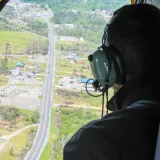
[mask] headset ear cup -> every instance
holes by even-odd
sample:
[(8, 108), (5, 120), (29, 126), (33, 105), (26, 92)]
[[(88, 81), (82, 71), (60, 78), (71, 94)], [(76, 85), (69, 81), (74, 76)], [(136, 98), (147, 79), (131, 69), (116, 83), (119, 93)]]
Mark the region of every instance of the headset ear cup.
[(98, 80), (102, 87), (104, 88), (108, 87), (109, 88), (113, 86), (113, 84), (115, 84), (117, 80), (115, 68), (111, 57), (107, 54), (106, 53), (104, 50), (98, 49), (98, 50), (94, 52), (92, 56), (89, 56), (89, 59), (91, 67), (92, 73), (95, 79)]
[(123, 59), (122, 59), (120, 51), (115, 47), (116, 46), (111, 45), (107, 48), (109, 48), (109, 51), (110, 55), (112, 58), (115, 68), (117, 77), (117, 81), (116, 84), (120, 84), (120, 85), (124, 84), (125, 80), (125, 73)]

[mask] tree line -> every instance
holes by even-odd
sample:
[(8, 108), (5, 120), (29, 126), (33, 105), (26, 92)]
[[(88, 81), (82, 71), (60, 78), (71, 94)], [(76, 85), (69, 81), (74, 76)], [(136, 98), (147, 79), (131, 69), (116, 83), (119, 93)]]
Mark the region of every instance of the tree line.
[[(76, 13), (74, 13), (70, 10), (71, 11), (62, 12), (64, 11), (57, 11), (55, 15), (52, 20), (53, 22), (57, 24), (61, 24), (61, 26), (55, 29), (57, 33), (57, 35), (62, 36), (60, 35), (67, 36), (73, 36), (78, 38), (82, 37), (87, 40), (93, 42), (99, 43), (101, 41), (101, 37), (105, 26), (108, 21), (101, 16), (95, 13), (93, 14), (87, 11), (80, 11)], [(73, 24), (74, 26), (74, 28), (68, 28), (63, 25), (64, 24)]]
[(117, 8), (125, 4), (127, 4), (131, 2), (128, 0), (99, 0), (101, 1), (93, 0), (44, 0), (22, 0), (25, 2), (31, 2), (44, 4), (48, 4), (50, 8), (51, 8), (55, 11), (56, 10), (69, 9), (86, 10), (104, 9), (111, 10)]
[(39, 123), (40, 115), (37, 111), (34, 111), (31, 116), (32, 117), (28, 117), (28, 115), (27, 115), (22, 112), (21, 111), (19, 108), (7, 106), (5, 105), (0, 105), (0, 121), (8, 121), (10, 122), (10, 126), (11, 128), (14, 127), (15, 123), (16, 125), (16, 120), (17, 118), (21, 118), (21, 121), (26, 121), (27, 123), (27, 120), (29, 124), (34, 124)]
[[(44, 0), (46, 1), (40, 0), (24, 0), (22, 1), (29, 2), (40, 3), (43, 7), (46, 4), (51, 8), (54, 14), (54, 16), (52, 19), (53, 23), (58, 24), (60, 24), (60, 27), (56, 28), (55, 29), (56, 32), (58, 36), (73, 36), (78, 38), (82, 37), (87, 40), (92, 42), (99, 43), (100, 43), (104, 28), (108, 21), (103, 17), (95, 12), (92, 12), (98, 9), (103, 10), (110, 11), (114, 10), (119, 7), (130, 2), (129, 0), (120, 0), (122, 1), (116, 0), (99, 0), (101, 1), (93, 0)], [(68, 28), (63, 26), (63, 24), (73, 24), (75, 28)]]

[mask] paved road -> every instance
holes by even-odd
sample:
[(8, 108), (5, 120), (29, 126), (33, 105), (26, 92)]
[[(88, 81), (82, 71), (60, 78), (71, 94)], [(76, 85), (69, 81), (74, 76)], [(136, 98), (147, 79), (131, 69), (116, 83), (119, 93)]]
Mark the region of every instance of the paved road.
[(41, 111), (41, 119), (39, 128), (33, 145), (32, 148), (28, 154), (25, 159), (28, 160), (38, 160), (42, 152), (47, 141), (49, 129), (50, 124), (50, 120), (52, 100), (52, 91), (54, 84), (55, 63), (55, 59), (54, 44), (54, 37), (52, 28), (50, 22), (46, 19), (45, 19), (48, 24), (49, 32), (49, 36), (50, 44), (48, 54), (49, 58), (48, 59), (48, 64), (46, 84), (45, 86), (44, 97), (43, 103)]

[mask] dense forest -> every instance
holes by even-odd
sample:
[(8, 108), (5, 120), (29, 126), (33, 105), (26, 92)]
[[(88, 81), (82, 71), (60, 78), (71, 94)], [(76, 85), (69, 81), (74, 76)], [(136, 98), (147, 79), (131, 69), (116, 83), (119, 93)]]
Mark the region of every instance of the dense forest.
[[(105, 18), (101, 15), (94, 11), (100, 10), (100, 11), (104, 10), (107, 12), (111, 12), (111, 13), (118, 8), (130, 2), (130, 0), (99, 0), (101, 1), (95, 0), (44, 0), (22, 0), (25, 2), (30, 2), (41, 4), (42, 7), (50, 6), (48, 7), (52, 9), (54, 16), (51, 20), (54, 24), (58, 24), (61, 26), (55, 29), (57, 35), (62, 36), (73, 36), (78, 38), (82, 37), (87, 40), (98, 43), (102, 40), (101, 39), (105, 25), (107, 24), (109, 20)], [(65, 24), (73, 24), (75, 28), (66, 28), (62, 25)]]
[(121, 6), (130, 2), (130, 0), (99, 0), (101, 1), (95, 0), (22, 0), (25, 2), (31, 2), (44, 4), (48, 4), (49, 6), (50, 7), (54, 9), (54, 10), (65, 9), (71, 9), (82, 10), (80, 9), (92, 10), (92, 11), (96, 9), (109, 10), (115, 9)]

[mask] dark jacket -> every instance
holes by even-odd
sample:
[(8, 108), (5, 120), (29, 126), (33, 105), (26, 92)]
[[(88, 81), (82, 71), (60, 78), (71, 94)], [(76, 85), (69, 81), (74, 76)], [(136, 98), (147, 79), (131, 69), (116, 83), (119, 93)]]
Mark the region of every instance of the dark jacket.
[(80, 129), (70, 140), (65, 146), (64, 151), (64, 160), (153, 160), (155, 152), (158, 130), (159, 123), (160, 119), (160, 96), (158, 87), (153, 84), (141, 84), (137, 82), (132, 82), (132, 83), (124, 85), (109, 102), (108, 107), (112, 110), (118, 110), (106, 116), (102, 119), (91, 122)]

